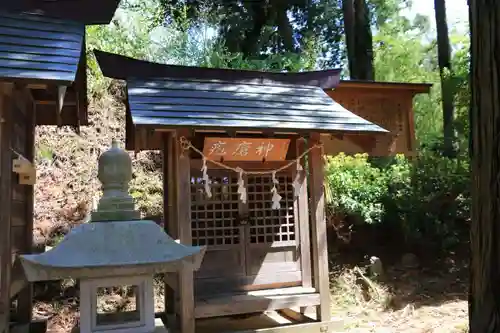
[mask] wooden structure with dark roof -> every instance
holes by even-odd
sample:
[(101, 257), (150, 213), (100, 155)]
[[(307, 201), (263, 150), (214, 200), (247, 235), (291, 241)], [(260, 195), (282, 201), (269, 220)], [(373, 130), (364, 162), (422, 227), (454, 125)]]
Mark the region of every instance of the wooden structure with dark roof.
[(17, 0), (3, 1), (0, 7), (0, 211), (0, 333), (7, 333), (12, 325), (28, 329), (31, 321), (32, 294), (31, 287), (26, 281), (16, 259), (19, 254), (32, 253), (33, 231), (33, 186), (36, 176), (34, 166), (35, 125), (70, 125), (77, 129), (79, 125), (87, 125), (87, 108), (85, 38), (85, 24), (109, 23), (117, 6), (117, 0), (59, 0), (55, 1)]
[[(194, 333), (197, 320), (208, 318), (301, 307), (316, 307), (316, 321), (301, 327), (287, 326), (254, 332), (326, 332), (332, 329), (323, 184), (323, 166), (322, 151), (317, 148), (322, 135), (360, 134), (387, 135), (386, 130), (350, 112), (330, 98), (324, 90), (335, 87), (339, 80), (339, 70), (298, 73), (268, 73), (253, 71), (210, 69), (156, 64), (102, 52), (95, 53), (104, 76), (127, 80), (127, 147), (136, 150), (161, 149), (163, 153), (164, 215), (166, 232), (184, 244), (208, 246), (200, 271), (183, 270), (178, 276), (166, 276), (166, 312), (179, 319), (180, 332)], [(263, 158), (259, 151), (263, 142), (272, 141), (282, 146), (281, 157)], [(294, 167), (276, 171), (277, 192), (281, 197), (279, 207), (272, 205), (273, 170), (287, 165)], [(256, 150), (239, 154), (229, 151), (230, 147), (250, 146), (254, 142)], [(206, 172), (201, 154), (225, 165), (209, 162)], [(206, 175), (210, 180), (211, 195), (207, 194), (204, 180)], [(246, 186), (246, 200), (240, 199), (241, 186)], [(307, 165), (299, 156), (307, 153)], [(297, 161), (308, 173), (298, 167)]]
[(415, 131), (413, 101), (416, 95), (430, 92), (431, 84), (404, 83), (361, 81), (346, 80), (341, 82), (333, 89), (325, 90), (327, 94), (343, 106), (361, 117), (379, 125), (390, 131), (391, 135), (383, 137), (379, 136), (374, 137), (370, 135), (334, 135), (323, 139), (325, 153), (329, 155), (336, 155), (341, 152), (348, 154), (367, 153), (372, 156), (390, 156), (396, 154), (404, 154), (408, 156), (415, 156), (417, 149), (417, 145), (415, 137)]

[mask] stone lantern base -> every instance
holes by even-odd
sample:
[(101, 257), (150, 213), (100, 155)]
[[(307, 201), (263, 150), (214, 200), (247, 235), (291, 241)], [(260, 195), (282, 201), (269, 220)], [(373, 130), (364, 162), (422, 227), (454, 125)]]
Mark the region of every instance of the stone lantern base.
[[(97, 333), (101, 332), (112, 333), (151, 333), (155, 331), (154, 296), (153, 279), (152, 275), (145, 276), (135, 276), (106, 278), (80, 279), (80, 333)], [(126, 286), (134, 292), (135, 300), (135, 311), (129, 311), (120, 310), (111, 312), (103, 312), (99, 310), (100, 305), (98, 303), (99, 294), (108, 289)]]

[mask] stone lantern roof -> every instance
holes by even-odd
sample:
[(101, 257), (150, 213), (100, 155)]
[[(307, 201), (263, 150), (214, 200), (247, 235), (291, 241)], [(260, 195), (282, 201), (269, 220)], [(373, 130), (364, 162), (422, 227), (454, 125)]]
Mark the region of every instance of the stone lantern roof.
[(128, 194), (128, 184), (132, 177), (132, 164), (129, 155), (114, 141), (111, 148), (100, 156), (98, 177), (102, 184), (103, 193), (97, 209), (92, 215), (91, 222), (77, 226), (56, 246), (43, 254), (20, 255), (20, 259), (28, 281), (54, 280), (68, 278), (84, 279), (131, 275), (149, 275), (166, 272), (176, 272), (182, 267), (190, 266), (194, 270), (199, 269), (206, 247), (184, 245), (177, 242), (164, 232), (162, 228), (153, 221), (139, 220), (140, 214), (135, 210), (133, 198)]

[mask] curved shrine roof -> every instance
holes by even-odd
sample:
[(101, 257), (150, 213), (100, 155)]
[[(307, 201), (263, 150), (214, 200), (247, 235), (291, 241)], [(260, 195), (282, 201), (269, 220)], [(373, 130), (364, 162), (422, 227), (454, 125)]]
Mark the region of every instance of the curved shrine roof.
[(384, 129), (362, 118), (347, 110), (328, 96), (324, 89), (333, 88), (339, 81), (340, 70), (332, 70), (296, 73), (271, 73), (267, 72), (166, 65), (137, 60), (119, 55), (99, 51), (95, 51), (98, 62), (105, 76), (127, 80), (128, 105), (134, 125), (145, 126), (152, 128), (253, 129), (299, 131), (332, 132), (388, 132)]

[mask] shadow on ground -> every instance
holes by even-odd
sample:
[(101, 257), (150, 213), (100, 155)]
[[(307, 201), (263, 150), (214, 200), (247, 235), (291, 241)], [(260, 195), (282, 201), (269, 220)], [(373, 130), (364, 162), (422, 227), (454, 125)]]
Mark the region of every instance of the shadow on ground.
[[(381, 289), (389, 296), (384, 300), (379, 300), (384, 311), (398, 311), (410, 305), (414, 309), (426, 306), (438, 306), (451, 302), (467, 301), (468, 281), (468, 268), (469, 260), (468, 245), (466, 244), (452, 252), (438, 254), (435, 250), (416, 247), (412, 249), (404, 248), (398, 239), (389, 240), (385, 237), (381, 237), (372, 231), (365, 233), (361, 236), (351, 238), (349, 243), (344, 243), (336, 237), (335, 232), (330, 231), (329, 238), (329, 254), (332, 285), (338, 284), (338, 279), (343, 279), (342, 283), (346, 284), (346, 274), (354, 274), (350, 281), (358, 287), (352, 286), (352, 290), (356, 289), (360, 291), (365, 301), (370, 302), (370, 289), (380, 288), (372, 291), (379, 295)], [(369, 259), (372, 255), (381, 259), (384, 269), (384, 276), (380, 279), (371, 278), (369, 272)], [(409, 265), (403, 257), (410, 252), (416, 260)], [(348, 286), (335, 290), (334, 286), (334, 292), (349, 293)], [(345, 301), (355, 303), (360, 301), (352, 300)]]

